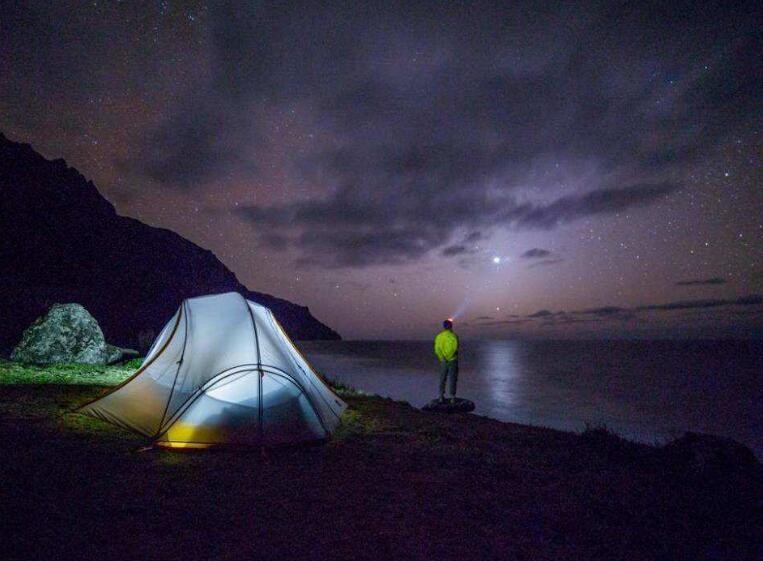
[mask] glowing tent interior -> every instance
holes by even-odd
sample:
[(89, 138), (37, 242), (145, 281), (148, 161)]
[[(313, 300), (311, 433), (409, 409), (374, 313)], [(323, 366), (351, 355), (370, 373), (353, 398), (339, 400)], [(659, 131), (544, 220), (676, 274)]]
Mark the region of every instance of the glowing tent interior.
[(324, 439), (335, 429), (346, 406), (312, 369), (292, 343), (269, 309), (247, 300), (236, 292), (187, 299), (157, 337), (139, 370), (109, 394), (82, 407), (80, 411), (150, 437), (158, 445), (183, 448), (201, 448), (222, 444), (252, 445), (290, 443)]

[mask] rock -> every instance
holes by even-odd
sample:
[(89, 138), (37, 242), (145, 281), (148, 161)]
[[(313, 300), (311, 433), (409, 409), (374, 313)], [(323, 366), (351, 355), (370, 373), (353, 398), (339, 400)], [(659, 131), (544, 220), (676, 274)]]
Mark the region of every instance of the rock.
[(451, 403), (449, 399), (447, 399), (443, 402), (441, 402), (437, 399), (432, 400), (422, 408), (425, 411), (448, 413), (467, 413), (473, 411), (475, 408), (475, 404), (470, 400), (462, 398), (455, 398), (455, 402)]
[(720, 475), (735, 471), (753, 469), (759, 469), (760, 465), (752, 451), (745, 446), (729, 438), (687, 431), (685, 435), (663, 446), (663, 453), (670, 459), (672, 464), (687, 472), (695, 475), (708, 476)]
[(141, 356), (141, 353), (138, 351), (133, 349), (123, 348), (107, 344), (107, 346), (120, 352), (120, 356), (116, 359), (111, 362), (116, 362), (127, 361)]
[(74, 303), (68, 304), (54, 304), (44, 316), (39, 318), (28, 328), (24, 331), (21, 341), (13, 351), (10, 358), (15, 361), (45, 365), (62, 363), (108, 364), (120, 360), (125, 353), (125, 350), (106, 343), (103, 333), (98, 323), (82, 305)]

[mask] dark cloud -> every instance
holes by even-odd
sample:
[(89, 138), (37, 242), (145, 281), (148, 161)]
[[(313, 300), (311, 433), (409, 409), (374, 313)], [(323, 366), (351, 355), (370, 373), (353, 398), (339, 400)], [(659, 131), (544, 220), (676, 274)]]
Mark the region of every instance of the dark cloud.
[(549, 266), (556, 265), (564, 261), (562, 258), (554, 258), (550, 259), (546, 259), (535, 262), (527, 266), (527, 268), (530, 269)]
[(231, 169), (255, 175), (258, 171), (254, 163), (246, 158), (236, 147), (243, 143), (241, 130), (233, 115), (223, 113), (218, 109), (199, 108), (194, 102), (187, 103), (187, 108), (183, 111), (171, 114), (166, 123), (151, 134), (149, 144), (140, 147), (136, 153), (118, 162), (119, 168), (127, 172), (136, 171), (159, 184), (175, 188), (195, 188), (213, 180), (217, 180)]
[(575, 312), (571, 312), (578, 315), (592, 315), (604, 319), (615, 319), (623, 321), (629, 320), (635, 317), (635, 315), (632, 310), (616, 306), (606, 306), (602, 307), (587, 309)]
[(465, 246), (461, 245), (453, 245), (444, 248), (441, 252), (443, 256), (447, 257), (459, 255), (466, 253), (468, 250)]
[[(421, 190), (405, 188), (400, 192), (379, 190), (371, 194), (360, 188), (347, 186), (337, 191), (331, 198), (272, 206), (240, 206), (237, 213), (265, 232), (272, 228), (298, 228), (302, 232), (292, 238), (291, 243), (306, 256), (301, 262), (329, 267), (358, 266), (405, 263), (418, 259), (444, 243), (456, 229), (476, 225), (547, 229), (582, 217), (612, 213), (647, 204), (674, 190), (677, 186), (666, 184), (655, 185), (645, 184), (619, 189), (601, 189), (578, 196), (567, 196), (545, 205), (517, 204), (510, 195), (488, 204), (488, 191), (476, 192), (460, 189), (452, 191), (450, 198), (432, 197)], [(448, 256), (468, 252), (465, 245), (449, 246)], [(369, 198), (375, 203), (369, 207)]]
[(521, 255), (522, 258), (542, 258), (551, 255), (551, 252), (548, 250), (537, 248), (532, 249), (528, 250)]
[[(476, 235), (464, 243), (453, 242), (458, 231), (480, 232), (497, 228), (546, 229), (588, 217), (625, 212), (654, 204), (677, 189), (676, 168), (700, 160), (718, 137), (735, 124), (727, 107), (754, 106), (759, 97), (755, 73), (741, 73), (732, 97), (726, 90), (725, 75), (714, 69), (726, 63), (741, 67), (752, 61), (745, 48), (723, 54), (708, 72), (702, 66), (712, 50), (685, 52), (683, 38), (708, 29), (707, 15), (699, 8), (663, 8), (648, 27), (636, 11), (599, 2), (581, 10), (553, 5), (531, 7), (521, 3), (472, 5), (469, 10), (436, 2), (367, 10), (362, 5), (278, 7), (274, 5), (222, 2), (210, 7), (207, 69), (150, 135), (132, 165), (156, 181), (167, 185), (201, 185), (220, 175), (244, 171), (254, 180), (268, 177), (259, 160), (272, 152), (274, 128), (287, 138), (283, 161), (299, 184), (311, 185), (311, 198), (297, 202), (254, 206), (245, 215), (257, 230), (271, 225), (290, 230), (290, 245), (302, 255), (302, 262), (331, 267), (407, 263), (441, 247), (447, 257), (480, 238)], [(723, 44), (731, 39), (718, 29), (708, 44)], [(555, 194), (560, 185), (575, 184), (574, 193)], [(739, 25), (753, 30), (740, 8)], [(677, 77), (673, 64), (691, 69)], [(297, 109), (302, 112), (297, 122), (287, 119)], [(657, 64), (661, 52), (671, 63)], [(527, 187), (542, 197), (527, 197)]]
[(678, 189), (678, 185), (667, 183), (658, 184), (641, 184), (618, 189), (609, 188), (599, 189), (580, 195), (563, 197), (547, 205), (523, 205), (510, 214), (514, 216), (516, 225), (520, 227), (548, 229), (561, 224), (585, 217), (622, 212), (630, 209), (648, 205)]
[[(682, 301), (648, 305), (629, 308), (617, 306), (607, 306), (571, 311), (560, 311), (554, 312), (544, 309), (528, 315), (521, 319), (511, 320), (487, 321), (493, 319), (488, 316), (483, 316), (474, 320), (484, 320), (473, 327), (503, 325), (519, 323), (528, 323), (541, 327), (549, 327), (588, 323), (599, 323), (607, 321), (627, 322), (632, 321), (644, 321), (645, 317), (640, 317), (639, 313), (660, 312), (668, 312), (688, 310), (699, 310), (711, 308), (731, 308), (763, 306), (763, 295), (749, 295), (733, 299), (717, 299)], [(763, 309), (752, 309), (746, 315), (759, 315)], [(734, 312), (739, 315), (748, 311), (744, 310)]]
[(530, 314), (525, 317), (529, 318), (544, 318), (556, 315), (552, 312), (544, 309), (545, 310), (540, 310), (534, 313)]
[(541, 310), (525, 317), (524, 322), (531, 322), (531, 324), (543, 328), (548, 327), (565, 326), (574, 324), (591, 323), (600, 323), (604, 318), (597, 316), (581, 316), (577, 314), (564, 311), (552, 312), (545, 310)]
[(464, 239), (464, 243), (475, 243), (485, 238), (484, 234), (479, 231), (473, 231), (466, 235)]
[(622, 313), (627, 310), (623, 308), (615, 306), (607, 306), (603, 307), (595, 308), (583, 310), (577, 313), (586, 314), (590, 314), (602, 316), (608, 316), (617, 315)]
[(281, 234), (274, 232), (267, 232), (260, 234), (260, 239), (263, 243), (272, 248), (277, 250), (281, 250), (286, 249), (289, 243), (289, 239)]
[[(406, 231), (355, 231), (341, 230), (333, 231), (320, 229), (320, 231), (309, 230), (290, 240), (291, 244), (302, 250), (302, 255), (296, 262), (300, 265), (326, 267), (356, 267), (387, 264), (401, 264), (419, 259), (439, 244), (437, 231), (424, 229), (413, 233)], [(266, 244), (268, 239), (262, 239)]]
[[(466, 235), (460, 243), (448, 246), (442, 249), (441, 255), (445, 257), (464, 256), (473, 255), (479, 253), (479, 248), (475, 244), (484, 237), (482, 233), (478, 231), (473, 231)], [(463, 266), (468, 264), (462, 259), (460, 262)]]
[[(733, 299), (708, 299), (680, 301), (639, 306), (630, 308), (615, 306), (606, 306), (573, 311), (569, 312), (565, 311), (552, 312), (548, 310), (541, 310), (526, 316), (526, 318), (546, 321), (575, 323), (575, 316), (593, 316), (601, 320), (610, 319), (625, 321), (636, 318), (639, 312), (665, 312), (714, 308), (758, 306), (763, 304), (763, 295), (749, 295)], [(579, 322), (583, 320), (578, 317)]]
[(725, 279), (718, 277), (712, 277), (714, 278), (686, 280), (677, 282), (676, 283), (677, 286), (708, 286), (721, 285), (726, 284), (727, 281)]
[(640, 306), (632, 309), (642, 311), (666, 311), (696, 309), (702, 309), (732, 306), (750, 306), (763, 304), (763, 296), (757, 295), (751, 295), (734, 299), (705, 299), (697, 300), (679, 301), (662, 304)]
[(540, 324), (541, 327), (552, 327), (569, 325), (573, 324), (590, 323), (595, 323), (601, 321), (599, 318), (582, 318), (575, 316), (564, 314), (559, 314), (559, 315), (544, 319)]

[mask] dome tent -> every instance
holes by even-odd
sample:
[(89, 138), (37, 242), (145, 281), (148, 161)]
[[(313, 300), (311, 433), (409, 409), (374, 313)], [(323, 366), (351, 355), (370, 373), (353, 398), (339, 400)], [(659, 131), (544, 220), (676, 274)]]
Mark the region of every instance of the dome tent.
[(157, 337), (139, 370), (130, 378), (107, 395), (82, 407), (81, 412), (132, 430), (151, 438), (159, 445), (182, 448), (201, 448), (221, 444), (278, 444), (324, 439), (335, 429), (346, 404), (334, 394), (306, 362), (268, 308), (249, 301), (236, 292), (186, 299)]

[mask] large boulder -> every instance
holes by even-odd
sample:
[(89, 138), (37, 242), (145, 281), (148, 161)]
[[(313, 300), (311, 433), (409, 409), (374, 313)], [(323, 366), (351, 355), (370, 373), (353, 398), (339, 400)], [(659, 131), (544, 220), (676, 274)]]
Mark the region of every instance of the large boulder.
[(665, 445), (662, 450), (669, 460), (671, 464), (685, 472), (697, 476), (716, 476), (727, 477), (731, 472), (748, 471), (761, 471), (761, 466), (753, 452), (747, 447), (727, 437), (691, 432), (686, 432), (685, 435)]
[(120, 359), (124, 353), (120, 348), (107, 344), (99, 324), (82, 305), (74, 303), (68, 304), (54, 304), (45, 315), (39, 318), (28, 328), (24, 331), (21, 341), (12, 352), (11, 359), (17, 361), (44, 365), (62, 363), (109, 364)]

